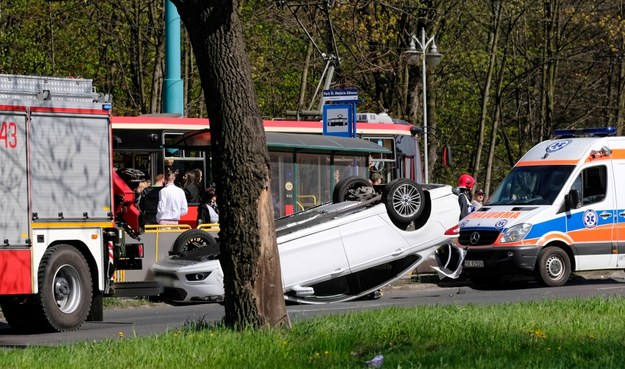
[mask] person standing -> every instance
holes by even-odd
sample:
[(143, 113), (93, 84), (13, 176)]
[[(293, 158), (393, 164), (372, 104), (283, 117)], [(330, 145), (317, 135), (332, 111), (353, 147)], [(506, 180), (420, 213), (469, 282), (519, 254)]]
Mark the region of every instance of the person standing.
[(214, 188), (210, 187), (204, 191), (202, 198), (202, 202), (198, 208), (198, 215), (197, 222), (198, 226), (201, 224), (214, 224), (219, 223), (219, 217), (216, 200), (217, 196)]
[(199, 203), (201, 199), (201, 194), (198, 186), (195, 180), (195, 174), (191, 171), (184, 174), (184, 183), (182, 187), (184, 191), (186, 197), (187, 203)]
[(139, 204), (139, 207), (141, 211), (141, 217), (140, 215), (141, 223), (142, 227), (148, 224), (158, 224), (156, 218), (157, 210), (159, 199), (159, 192), (163, 187), (164, 177), (163, 173), (156, 176), (154, 184), (143, 191)]
[(199, 193), (203, 195), (206, 190), (206, 186), (204, 185), (203, 174), (202, 170), (198, 168), (192, 169), (195, 176), (195, 182), (199, 190)]
[(475, 184), (475, 180), (471, 175), (467, 174), (462, 174), (458, 180), (458, 198), (460, 209), (460, 214), (459, 219), (461, 220), (474, 210), (471, 201), (472, 201), (471, 190)]
[(479, 189), (475, 192), (474, 197), (472, 201), (473, 211), (476, 211), (483, 206), (484, 195), (485, 193), (483, 189)]
[(157, 208), (156, 220), (158, 221), (158, 224), (178, 224), (181, 216), (186, 214), (188, 210), (188, 206), (185, 194), (183, 190), (175, 185), (176, 175), (173, 173), (168, 173), (165, 177), (164, 186), (159, 193), (159, 200)]

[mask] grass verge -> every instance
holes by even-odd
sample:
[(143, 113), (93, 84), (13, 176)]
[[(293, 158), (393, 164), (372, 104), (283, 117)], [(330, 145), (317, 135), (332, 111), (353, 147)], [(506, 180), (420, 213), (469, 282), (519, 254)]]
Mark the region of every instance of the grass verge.
[(622, 368), (625, 361), (625, 299), (620, 297), (597, 298), (496, 305), (440, 306), (405, 308), (393, 308), (325, 317), (296, 322), (290, 331), (271, 330), (235, 332), (206, 324), (202, 321), (192, 322), (182, 329), (153, 337), (130, 337), (132, 332), (120, 332), (119, 339), (49, 348), (4, 349), (0, 351), (0, 368), (108, 368), (221, 368), (361, 368), (376, 355), (384, 355), (384, 368)]

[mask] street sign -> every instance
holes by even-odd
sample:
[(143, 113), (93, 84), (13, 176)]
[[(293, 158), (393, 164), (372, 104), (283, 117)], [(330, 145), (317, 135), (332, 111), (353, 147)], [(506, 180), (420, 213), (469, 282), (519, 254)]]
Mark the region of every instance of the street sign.
[(347, 101), (354, 101), (358, 100), (358, 92), (356, 88), (351, 88), (347, 89), (323, 90), (323, 95), (324, 101), (342, 102)]

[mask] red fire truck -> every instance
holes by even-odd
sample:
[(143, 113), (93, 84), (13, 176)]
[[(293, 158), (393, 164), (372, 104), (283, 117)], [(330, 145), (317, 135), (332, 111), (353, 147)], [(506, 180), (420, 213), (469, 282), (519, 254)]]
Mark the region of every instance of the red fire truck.
[(0, 304), (6, 320), (14, 328), (22, 330), (68, 331), (78, 329), (85, 320), (103, 320), (103, 296), (157, 295), (159, 287), (155, 282), (145, 281), (122, 283), (114, 283), (115, 271), (142, 269), (143, 245), (136, 240), (139, 232), (138, 211), (134, 205), (134, 193), (113, 170), (112, 139), (110, 112), (111, 105), (106, 95), (96, 93), (90, 80), (9, 75), (0, 75), (0, 186), (3, 196), (0, 207)]

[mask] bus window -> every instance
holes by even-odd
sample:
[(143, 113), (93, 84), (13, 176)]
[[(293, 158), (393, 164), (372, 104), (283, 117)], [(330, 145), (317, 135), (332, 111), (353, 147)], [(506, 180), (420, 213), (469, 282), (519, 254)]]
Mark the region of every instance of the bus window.
[(294, 176), (293, 153), (270, 153), (271, 169), (271, 185), (272, 197), (274, 204), (274, 217), (279, 217), (289, 215), (296, 212), (294, 204)]
[(340, 179), (352, 176), (359, 176), (364, 178), (368, 178), (369, 176), (367, 169), (367, 157), (342, 156), (334, 156), (334, 170), (335, 174), (333, 179), (332, 190), (336, 184)]
[(153, 181), (156, 175), (156, 163), (157, 153), (141, 152), (115, 151), (113, 156), (115, 160), (113, 164), (115, 169), (136, 169), (144, 173), (146, 179)]
[(385, 137), (363, 137), (363, 139), (368, 140), (386, 148), (392, 152), (390, 153), (380, 153), (372, 154), (369, 159), (370, 161), (370, 175), (377, 173), (381, 174), (383, 177), (383, 183), (386, 183), (396, 177), (401, 177), (402, 173), (395, 173), (396, 164), (395, 149), (395, 142), (394, 138)]
[(297, 154), (297, 171), (296, 182), (297, 184), (296, 211), (301, 211), (331, 200), (330, 183), (330, 179), (333, 175), (331, 168), (330, 156), (323, 154)]

